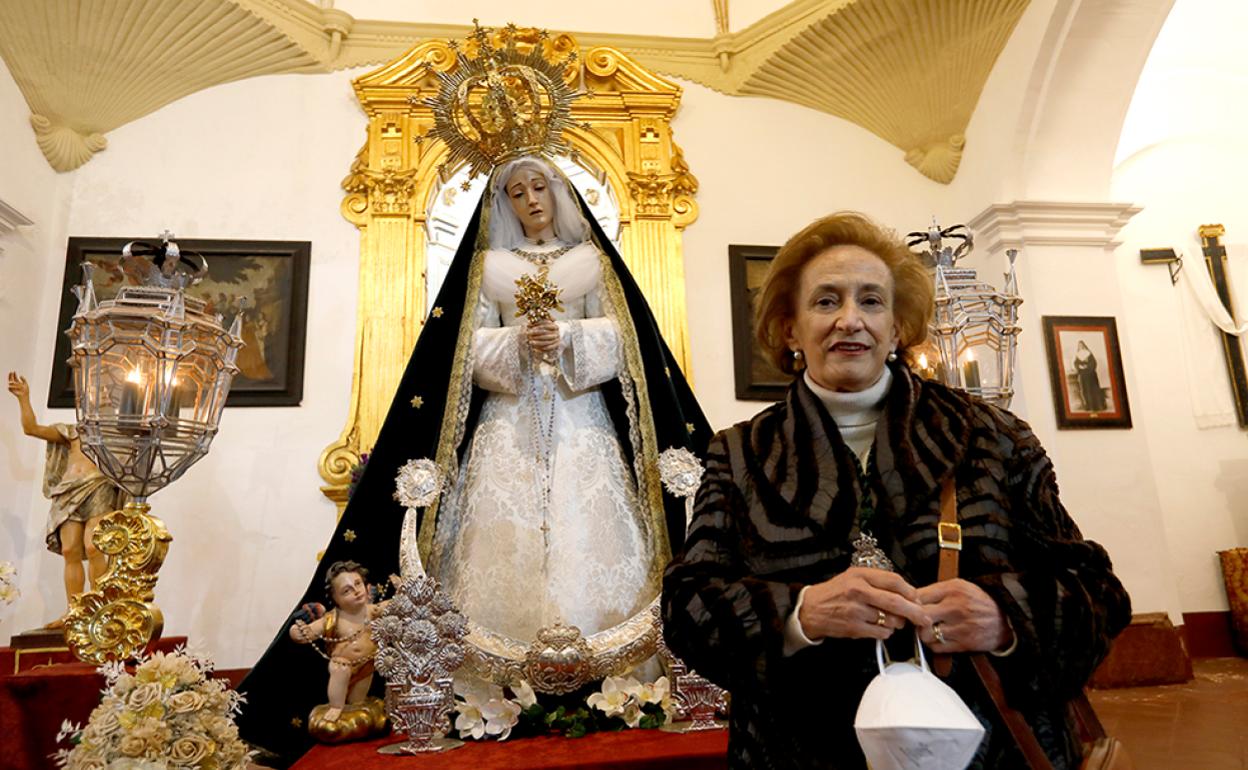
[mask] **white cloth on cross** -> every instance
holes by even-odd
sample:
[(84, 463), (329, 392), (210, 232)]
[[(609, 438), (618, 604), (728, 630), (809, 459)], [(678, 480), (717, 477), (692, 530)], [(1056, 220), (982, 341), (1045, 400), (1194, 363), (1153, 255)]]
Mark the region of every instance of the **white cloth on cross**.
[[(1248, 329), (1248, 319), (1240, 309), (1243, 305), (1233, 293), (1232, 298), (1236, 318), (1244, 319), (1237, 323), (1218, 297), (1202, 255), (1198, 249), (1177, 276), (1185, 288), (1180, 291), (1184, 356), (1194, 418), (1198, 428), (1205, 429), (1235, 424), (1236, 416), (1219, 332), (1237, 336), (1242, 349), (1242, 336)], [(1228, 247), (1227, 267), (1231, 289), (1248, 290), (1248, 261)], [(1210, 322), (1217, 328), (1209, 329)]]

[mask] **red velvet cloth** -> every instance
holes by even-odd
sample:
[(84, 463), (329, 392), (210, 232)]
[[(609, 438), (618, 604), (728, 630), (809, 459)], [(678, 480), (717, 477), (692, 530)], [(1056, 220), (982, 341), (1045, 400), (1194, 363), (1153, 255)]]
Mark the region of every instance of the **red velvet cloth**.
[[(0, 676), (25, 672), (55, 664), (78, 664), (77, 658), (63, 645), (59, 647), (35, 650), (6, 647), (0, 647)], [(178, 646), (187, 644), (187, 636), (174, 636), (159, 639), (148, 645), (148, 652), (159, 651), (168, 653)]]
[[(727, 731), (721, 730), (681, 734), (650, 730), (630, 730), (621, 732), (597, 733), (582, 738), (542, 737), (503, 741), (469, 741), (462, 748), (429, 755), (402, 757), (402, 766), (430, 770), (602, 770), (609, 768), (635, 770), (721, 770), (727, 766)], [(395, 736), (373, 741), (335, 746), (316, 746), (295, 764), (290, 770), (394, 770), (396, 757), (376, 753), (379, 747), (399, 742)]]
[(56, 766), (50, 756), (59, 748), (70, 748), (68, 743), (58, 746), (54, 739), (64, 719), (83, 725), (99, 701), (104, 680), (91, 664), (72, 664), (60, 664), (7, 676), (0, 676), (0, 737), (0, 767), (15, 770), (42, 770)]

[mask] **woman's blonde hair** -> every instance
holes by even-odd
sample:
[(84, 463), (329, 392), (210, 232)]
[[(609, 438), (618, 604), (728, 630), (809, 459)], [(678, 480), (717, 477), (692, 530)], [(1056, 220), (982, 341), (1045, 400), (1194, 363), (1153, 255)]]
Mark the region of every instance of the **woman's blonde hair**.
[(899, 333), (898, 355), (904, 355), (907, 350), (922, 343), (926, 338), (933, 309), (934, 290), (931, 277), (918, 256), (913, 254), (893, 230), (884, 228), (859, 212), (841, 211), (816, 220), (789, 239), (773, 260), (759, 293), (755, 316), (756, 338), (771, 362), (784, 373), (795, 374), (801, 369), (788, 347), (787, 338), (796, 315), (797, 295), (803, 269), (814, 258), (835, 246), (854, 245), (869, 251), (884, 262), (894, 280), (894, 314)]

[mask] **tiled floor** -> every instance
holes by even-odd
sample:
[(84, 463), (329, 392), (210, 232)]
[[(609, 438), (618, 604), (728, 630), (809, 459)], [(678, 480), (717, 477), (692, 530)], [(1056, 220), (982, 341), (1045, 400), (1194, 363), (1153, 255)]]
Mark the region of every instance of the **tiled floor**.
[(1214, 658), (1194, 661), (1195, 679), (1182, 685), (1091, 691), (1090, 697), (1108, 732), (1124, 742), (1137, 770), (1248, 770), (1248, 658)]

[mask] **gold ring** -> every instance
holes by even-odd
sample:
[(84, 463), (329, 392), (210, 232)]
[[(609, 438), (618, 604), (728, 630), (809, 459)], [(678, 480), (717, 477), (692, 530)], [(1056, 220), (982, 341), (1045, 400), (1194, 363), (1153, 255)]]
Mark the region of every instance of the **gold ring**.
[(878, 617), (877, 615), (876, 625), (882, 627), (886, 625), (887, 619), (886, 613), (882, 610), (877, 609)]
[(945, 640), (941, 626), (941, 622), (939, 621), (933, 624), (932, 630), (935, 641), (940, 644), (944, 644)]

